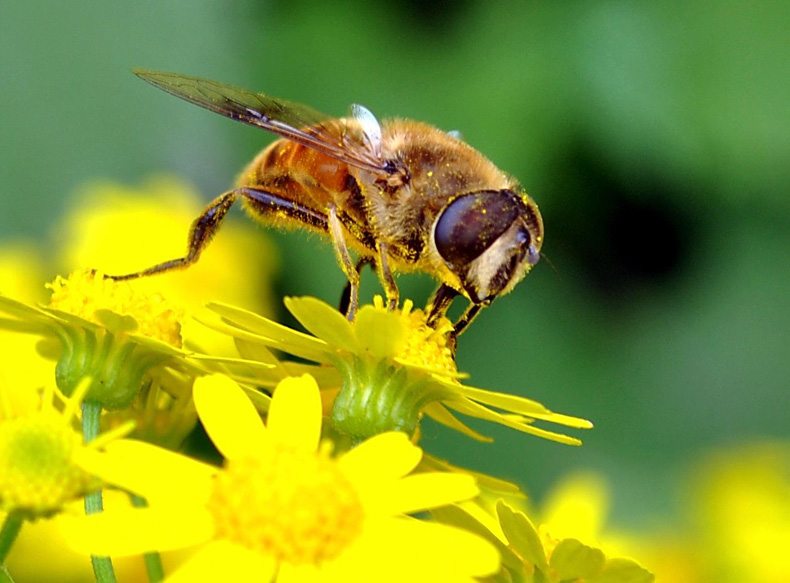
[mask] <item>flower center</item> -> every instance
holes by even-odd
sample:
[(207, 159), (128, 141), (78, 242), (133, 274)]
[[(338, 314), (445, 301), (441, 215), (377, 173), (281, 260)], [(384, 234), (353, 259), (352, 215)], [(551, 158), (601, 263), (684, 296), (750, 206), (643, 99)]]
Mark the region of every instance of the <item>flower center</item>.
[[(181, 347), (180, 322), (180, 315), (177, 310), (168, 304), (161, 295), (156, 294), (150, 297), (137, 292), (127, 282), (118, 282), (105, 277), (100, 273), (77, 271), (65, 278), (59, 276), (47, 287), (53, 291), (48, 307), (78, 316), (86, 320), (106, 326), (107, 318), (97, 318), (97, 312), (111, 312), (118, 315), (131, 317), (136, 324), (130, 331), (137, 334), (162, 341), (176, 347)], [(116, 316), (115, 323), (120, 324)]]
[(7, 510), (23, 510), (37, 516), (56, 511), (64, 504), (86, 493), (94, 483), (94, 479), (72, 462), (72, 453), (81, 444), (82, 436), (68, 426), (55, 411), (35, 413), (0, 423), (0, 508)]
[(361, 533), (364, 517), (363, 509), (357, 493), (328, 454), (293, 450), (278, 446), (270, 455), (229, 461), (223, 471), (218, 474), (208, 506), (214, 518), (218, 535), (249, 548), (294, 565), (318, 565), (339, 556)]
[(406, 331), (402, 345), (396, 357), (408, 364), (415, 366), (444, 372), (450, 375), (457, 374), (456, 364), (448, 341), (449, 335), (453, 328), (452, 323), (446, 318), (441, 318), (437, 323), (435, 328), (427, 325), (427, 316), (423, 310), (411, 310), (412, 302), (406, 301), (401, 316)]

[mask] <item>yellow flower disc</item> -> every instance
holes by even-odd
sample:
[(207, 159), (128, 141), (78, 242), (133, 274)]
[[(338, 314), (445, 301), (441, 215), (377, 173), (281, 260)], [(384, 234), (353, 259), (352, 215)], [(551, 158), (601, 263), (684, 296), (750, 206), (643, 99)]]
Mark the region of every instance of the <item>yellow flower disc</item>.
[(411, 311), (412, 303), (408, 300), (404, 305), (401, 317), (406, 329), (405, 335), (397, 357), (403, 362), (417, 367), (430, 369), (444, 372), (450, 375), (456, 374), (457, 370), (451, 349), (448, 343), (449, 335), (453, 328), (452, 324), (448, 319), (443, 317), (437, 322), (435, 327), (428, 326), (426, 313), (419, 309)]
[(229, 461), (225, 469), (217, 477), (207, 506), (214, 518), (217, 536), (293, 565), (319, 565), (338, 556), (361, 534), (364, 516), (363, 507), (356, 491), (332, 459), (325, 454), (287, 448), (279, 446), (270, 455)]
[(82, 437), (63, 422), (63, 418), (55, 411), (44, 411), (5, 421), (0, 426), (0, 507), (6, 511), (21, 510), (39, 516), (58, 510), (62, 505), (86, 493), (94, 482), (93, 478), (72, 462), (73, 451), (81, 444)]
[(77, 271), (65, 278), (59, 276), (47, 287), (52, 290), (49, 307), (78, 316), (86, 320), (104, 325), (96, 318), (96, 311), (105, 310), (133, 318), (137, 325), (136, 334), (156, 339), (176, 347), (181, 347), (181, 314), (158, 294), (150, 296), (136, 292), (128, 283), (105, 278), (103, 274), (86, 271)]

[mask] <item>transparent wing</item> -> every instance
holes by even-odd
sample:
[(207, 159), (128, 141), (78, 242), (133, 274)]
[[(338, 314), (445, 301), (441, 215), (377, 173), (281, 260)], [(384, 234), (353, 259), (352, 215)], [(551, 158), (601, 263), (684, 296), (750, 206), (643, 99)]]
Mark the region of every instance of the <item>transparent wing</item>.
[(379, 174), (387, 174), (379, 154), (381, 135), (378, 123), (369, 111), (357, 118), (341, 119), (330, 117), (305, 106), (212, 81), (170, 73), (140, 70), (133, 70), (138, 77), (175, 96), (235, 120), (265, 129), (278, 135), (319, 151), (351, 165)]

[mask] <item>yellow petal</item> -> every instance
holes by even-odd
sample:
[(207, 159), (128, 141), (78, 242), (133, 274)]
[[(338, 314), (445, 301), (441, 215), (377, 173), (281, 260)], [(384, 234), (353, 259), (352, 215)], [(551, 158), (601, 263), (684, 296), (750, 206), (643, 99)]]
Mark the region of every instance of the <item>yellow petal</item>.
[(372, 524), (361, 540), (335, 561), (322, 567), (322, 574), (332, 575), (321, 580), (333, 583), (363, 583), (370, 580), (370, 573), (376, 572), (375, 580), (390, 583), (406, 581), (410, 583), (450, 583), (471, 582), (473, 576), (483, 577), (495, 573), (499, 566), (499, 556), (495, 548), (485, 540), (466, 531), (448, 526), (411, 519), (391, 519)]
[(568, 445), (582, 445), (581, 440), (557, 433), (536, 427), (530, 424), (531, 420), (499, 413), (467, 398), (461, 398), (463, 399), (443, 402), (447, 407), (458, 412), (481, 419), (494, 422), (519, 431)]
[(108, 483), (117, 485), (144, 497), (150, 502), (162, 499), (169, 501), (188, 497), (199, 502), (206, 499), (212, 486), (212, 478), (217, 469), (180, 454), (143, 442), (132, 440), (118, 440), (105, 446), (105, 454), (86, 448), (75, 451), (75, 461), (88, 472), (97, 476)]
[(264, 424), (253, 404), (236, 383), (224, 375), (217, 374), (197, 379), (194, 384), (193, 395), (197, 411), (207, 433), (218, 450), (228, 459), (236, 459), (249, 456), (262, 448), (267, 440)]
[(210, 539), (213, 534), (213, 520), (207, 512), (191, 508), (185, 509), (180, 508), (148, 508), (141, 509), (133, 508), (119, 509), (89, 516), (76, 517), (64, 516), (57, 521), (69, 545), (78, 552), (103, 556), (123, 556), (178, 549), (201, 543)]
[(310, 332), (331, 346), (356, 353), (359, 349), (355, 338), (352, 325), (341, 313), (324, 302), (312, 297), (287, 297), (284, 301), (287, 308), (298, 321)]
[(390, 510), (392, 515), (401, 513), (406, 514), (443, 506), (475, 497), (479, 492), (478, 488), (473, 477), (465, 474), (431, 472), (408, 476), (388, 486), (383, 486), (380, 493), (384, 503)]
[(273, 441), (306, 450), (313, 451), (317, 449), (321, 432), (322, 410), (320, 391), (314, 379), (309, 375), (304, 375), (300, 377), (289, 377), (280, 382), (274, 392), (267, 420), (267, 426)]
[(214, 583), (226, 581), (231, 582), (252, 582), (269, 583), (273, 578), (277, 566), (273, 559), (224, 540), (212, 542), (201, 549), (184, 564), (167, 578), (167, 583)]
[[(425, 569), (438, 574), (442, 573), (481, 577), (495, 573), (499, 569), (500, 558), (493, 545), (481, 538), (467, 531), (445, 525), (409, 519), (398, 519), (389, 522), (388, 527), (392, 547), (388, 550), (395, 556), (408, 556), (414, 558), (422, 558), (425, 562)], [(398, 550), (398, 546), (403, 550), (403, 555)]]
[[(229, 332), (235, 336), (237, 332), (240, 338), (247, 338), (253, 339), (257, 337), (266, 341), (266, 344), (300, 356), (307, 354), (312, 355), (303, 357), (313, 360), (323, 360), (324, 355), (331, 350), (323, 340), (302, 333), (237, 307), (218, 303), (209, 303), (207, 307), (232, 324)], [(209, 326), (214, 327), (218, 322), (206, 322)], [(247, 331), (251, 332), (250, 337), (243, 333)], [(285, 299), (288, 307), (289, 299)], [(316, 302), (320, 301), (312, 299)]]
[(609, 487), (603, 477), (594, 473), (580, 472), (568, 476), (554, 488), (551, 495), (545, 502), (542, 522), (554, 539), (573, 538), (585, 541), (598, 541), (610, 507)]
[(437, 401), (427, 404), (423, 409), (424, 413), (433, 419), (437, 422), (479, 441), (489, 443), (493, 442), (493, 438), (486, 436), (475, 431), (463, 423), (451, 413), (440, 402)]
[(395, 480), (407, 474), (416, 467), (422, 456), (422, 450), (410, 442), (406, 434), (399, 432), (386, 432), (373, 437), (365, 441), (343, 456), (338, 462), (342, 470), (351, 481), (356, 483), (374, 480), (377, 484), (383, 481)]
[(387, 312), (366, 304), (360, 309), (355, 322), (356, 333), (358, 341), (362, 348), (370, 352), (375, 358), (380, 359), (392, 358), (399, 353), (406, 334), (406, 328), (400, 316), (393, 312)]

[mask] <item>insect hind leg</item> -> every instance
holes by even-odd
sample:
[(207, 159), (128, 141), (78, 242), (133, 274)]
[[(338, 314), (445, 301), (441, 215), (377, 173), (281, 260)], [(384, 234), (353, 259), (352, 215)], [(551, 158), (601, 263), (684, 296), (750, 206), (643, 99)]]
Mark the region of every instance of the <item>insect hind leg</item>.
[(190, 231), (186, 256), (163, 262), (138, 272), (121, 275), (109, 275), (105, 277), (118, 281), (129, 280), (167, 272), (188, 267), (197, 261), (216, 233), (228, 211), (239, 197), (243, 198), (262, 216), (279, 214), (322, 230), (327, 230), (326, 216), (300, 204), (270, 192), (248, 187), (243, 187), (228, 192), (214, 199), (193, 222)]

